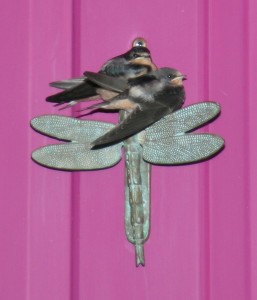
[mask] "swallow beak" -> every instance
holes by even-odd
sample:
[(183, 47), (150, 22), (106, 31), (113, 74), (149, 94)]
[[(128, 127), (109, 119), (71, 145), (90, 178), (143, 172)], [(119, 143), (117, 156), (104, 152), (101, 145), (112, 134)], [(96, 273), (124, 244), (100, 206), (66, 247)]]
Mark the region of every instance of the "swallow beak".
[(144, 55), (144, 58), (150, 60), (151, 60), (151, 58), (149, 54), (148, 53)]
[(150, 54), (146, 52), (145, 53), (141, 53), (139, 57), (135, 58), (135, 61), (140, 60), (145, 60), (143, 59), (150, 60), (151, 60)]
[(148, 55), (149, 56), (145, 56), (144, 59), (145, 60), (151, 62), (152, 60), (150, 56)]
[(172, 79), (171, 82), (174, 86), (180, 86), (182, 85), (182, 81), (187, 79), (186, 75), (182, 75), (182, 74)]
[(150, 66), (150, 68), (154, 70), (155, 69), (157, 69), (155, 65), (153, 65), (151, 57), (149, 53), (145, 52), (146, 53), (141, 53), (139, 57), (135, 58), (131, 63), (143, 65)]

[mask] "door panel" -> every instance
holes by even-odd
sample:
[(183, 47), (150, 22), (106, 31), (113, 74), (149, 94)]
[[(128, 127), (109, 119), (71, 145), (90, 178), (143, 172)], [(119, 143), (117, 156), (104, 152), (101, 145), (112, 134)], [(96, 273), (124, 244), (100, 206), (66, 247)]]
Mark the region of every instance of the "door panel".
[[(1, 161), (0, 220), (1, 224), (0, 269), (1, 295), (3, 299), (14, 300), (73, 299), (125, 299), (228, 300), (257, 299), (257, 291), (254, 282), (257, 278), (256, 201), (257, 196), (256, 179), (256, 84), (256, 19), (257, 5), (254, 0), (226, 2), (219, 0), (167, 1), (141, 2), (133, 0), (127, 1), (55, 0), (15, 2), (4, 1), (1, 21), (1, 75), (2, 89), (1, 134), (2, 140)], [(44, 101), (46, 96), (56, 91), (47, 84), (52, 81), (81, 75), (85, 70), (97, 71), (105, 60), (128, 50), (133, 39), (139, 36), (146, 38), (154, 60), (159, 67), (172, 66), (187, 74), (188, 79), (185, 83), (187, 95), (186, 104), (207, 100), (218, 101), (221, 105), (222, 111), (220, 117), (201, 131), (220, 134), (226, 141), (226, 148), (210, 161), (186, 166), (174, 167), (154, 166), (152, 170), (151, 215), (151, 235), (145, 246), (146, 267), (135, 268), (134, 248), (126, 239), (124, 229), (124, 160), (114, 167), (106, 170), (87, 172), (65, 172), (46, 169), (35, 164), (30, 157), (32, 150), (53, 141), (34, 132), (29, 125), (30, 119), (38, 115), (54, 113), (79, 115), (74, 109), (61, 111)], [(96, 113), (85, 118), (117, 122), (117, 114)]]

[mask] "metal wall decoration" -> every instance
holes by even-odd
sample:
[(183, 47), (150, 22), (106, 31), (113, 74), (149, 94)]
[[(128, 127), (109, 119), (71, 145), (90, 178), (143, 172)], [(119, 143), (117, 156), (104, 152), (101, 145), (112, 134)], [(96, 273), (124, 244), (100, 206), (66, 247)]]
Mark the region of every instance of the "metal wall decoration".
[[(38, 163), (47, 167), (63, 170), (93, 170), (111, 167), (119, 162), (122, 157), (122, 146), (125, 151), (126, 178), (125, 191), (125, 220), (126, 234), (129, 241), (135, 245), (136, 261), (137, 266), (145, 264), (143, 245), (149, 236), (150, 216), (150, 175), (151, 165), (181, 165), (201, 161), (211, 157), (222, 149), (224, 145), (224, 141), (220, 136), (207, 133), (190, 133), (194, 130), (206, 124), (215, 118), (220, 112), (220, 106), (214, 102), (200, 102), (174, 111), (166, 115), (150, 125), (134, 134), (113, 143), (107, 143), (99, 147), (91, 147), (94, 141), (117, 127), (111, 123), (87, 120), (80, 120), (76, 118), (57, 115), (45, 115), (34, 118), (31, 122), (31, 126), (38, 132), (66, 142), (46, 146), (33, 151), (32, 158)], [(59, 82), (55, 86), (65, 84), (61, 88), (68, 90), (76, 86), (85, 80), (90, 80), (90, 72), (88, 76), (77, 79), (72, 83), (68, 81)], [(123, 82), (119, 82), (120, 78), (116, 78), (117, 85), (123, 89), (112, 88), (108, 89), (117, 93), (122, 93), (129, 87)], [(128, 118), (129, 112), (124, 109), (120, 109), (120, 123)], [(133, 46), (143, 47), (147, 44), (141, 38), (133, 42)], [(101, 88), (109, 88), (103, 83)]]

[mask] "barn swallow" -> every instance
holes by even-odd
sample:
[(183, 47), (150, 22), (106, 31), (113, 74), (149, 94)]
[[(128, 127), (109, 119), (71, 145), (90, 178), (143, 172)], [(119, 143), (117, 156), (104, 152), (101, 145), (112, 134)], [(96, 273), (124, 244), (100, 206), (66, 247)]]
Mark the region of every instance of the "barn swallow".
[(95, 140), (92, 144), (92, 148), (97, 148), (107, 144), (114, 143), (122, 140), (141, 131), (166, 115), (178, 109), (183, 105), (185, 98), (185, 93), (183, 85), (183, 80), (187, 78), (177, 70), (169, 68), (162, 68), (139, 77), (128, 80), (128, 87), (125, 91), (108, 101), (104, 102), (88, 107), (88, 109), (124, 110), (129, 112), (128, 116), (114, 128), (102, 136)]
[[(156, 69), (156, 66), (152, 62), (150, 52), (143, 42), (137, 39), (135, 40), (132, 48), (127, 52), (121, 55), (115, 57), (107, 61), (101, 68), (99, 72), (101, 74), (105, 74), (112, 77), (119, 78), (127, 80), (127, 79), (137, 77)], [(64, 91), (50, 96), (46, 98), (46, 101), (60, 104), (69, 103), (68, 106), (71, 106), (81, 101), (91, 100), (99, 98), (99, 96), (104, 100), (112, 99), (118, 93), (111, 90), (107, 90), (87, 80), (86, 76), (52, 83), (49, 85), (64, 89)]]

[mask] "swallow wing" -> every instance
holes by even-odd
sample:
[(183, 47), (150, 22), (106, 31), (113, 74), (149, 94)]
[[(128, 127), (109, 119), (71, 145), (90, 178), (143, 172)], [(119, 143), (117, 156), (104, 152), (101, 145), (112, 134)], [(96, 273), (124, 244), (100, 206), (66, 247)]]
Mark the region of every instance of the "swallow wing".
[(146, 130), (146, 139), (151, 140), (155, 139), (155, 135), (159, 139), (163, 139), (180, 133), (184, 133), (190, 131), (199, 127), (205, 124), (215, 118), (220, 112), (220, 105), (215, 102), (201, 102), (185, 107), (174, 112), (166, 116), (154, 124)]
[(95, 148), (96, 147), (117, 142), (127, 138), (141, 131), (153, 123), (161, 118), (169, 112), (169, 108), (158, 103), (151, 103), (151, 105), (144, 106), (146, 107), (141, 106), (141, 107), (137, 106), (124, 120), (112, 129), (102, 136), (95, 140), (92, 144)]
[(85, 78), (85, 76), (83, 76), (81, 77), (68, 79), (66, 80), (57, 81), (53, 82), (50, 83), (50, 86), (61, 89), (66, 90), (72, 88), (73, 88), (84, 82)]
[(211, 102), (203, 102), (186, 107), (166, 116), (152, 126), (146, 129), (145, 140), (143, 144), (143, 158), (147, 161), (154, 164), (182, 164), (200, 161), (205, 159), (213, 155), (221, 149), (224, 145), (224, 140), (219, 136), (211, 134), (188, 134), (187, 132), (197, 128), (207, 123), (220, 113), (220, 107), (217, 103)]
[(33, 159), (40, 164), (52, 168), (70, 170), (89, 170), (106, 168), (114, 165), (120, 161), (121, 157), (121, 143), (109, 147), (93, 150), (91, 150), (91, 142), (96, 138), (102, 135), (113, 128), (114, 124), (110, 123), (93, 121), (87, 121), (79, 120), (74, 118), (55, 115), (46, 115), (35, 118), (31, 121), (31, 125), (36, 131), (60, 140), (71, 141), (67, 143), (46, 146), (33, 151), (32, 156)]
[(86, 71), (84, 74), (90, 81), (99, 86), (108, 90), (114, 91), (120, 93), (127, 89), (128, 85), (127, 84), (127, 80), (115, 77), (108, 76), (104, 74), (101, 73), (97, 73)]

